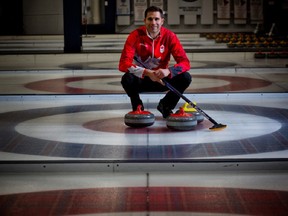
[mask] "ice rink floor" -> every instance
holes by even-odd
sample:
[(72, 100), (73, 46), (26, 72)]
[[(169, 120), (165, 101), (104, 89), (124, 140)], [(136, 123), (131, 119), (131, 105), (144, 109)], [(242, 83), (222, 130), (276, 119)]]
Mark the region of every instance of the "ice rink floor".
[[(193, 53), (189, 51), (188, 55), (192, 65), (191, 73), (193, 80), (185, 95), (219, 123), (227, 124), (227, 128), (221, 131), (210, 131), (212, 124), (207, 118), (190, 131), (174, 131), (166, 127), (166, 122), (155, 108), (164, 93), (141, 94), (145, 108), (156, 115), (156, 121), (152, 126), (145, 128), (129, 128), (124, 123), (124, 115), (131, 110), (129, 98), (125, 94), (120, 84), (121, 74), (117, 69), (123, 38), (111, 40), (110, 52), (99, 42), (85, 41), (91, 46), (90, 53), (75, 54), (13, 54), (19, 47), (1, 44), (1, 51), (10, 54), (0, 54), (0, 215), (97, 215), (101, 216), (152, 215), (158, 216), (171, 215), (286, 215), (288, 211), (288, 164), (288, 80), (287, 59), (254, 59), (252, 52), (213, 52), (213, 49), (224, 49), (208, 41), (194, 39), (190, 42), (186, 37), (182, 39), (187, 50), (206, 46), (211, 51)], [(25, 41), (27, 51), (32, 52), (35, 47)], [(178, 107), (182, 106), (184, 101), (180, 99)], [(99, 48), (102, 53), (92, 53)], [(52, 47), (46, 47), (50, 52)]]
[[(253, 93), (245, 94), (235, 93), (233, 94), (214, 94), (188, 95), (196, 100), (198, 105), (217, 121), (228, 126), (225, 130), (215, 132), (208, 129), (214, 125), (207, 119), (200, 123), (192, 131), (174, 131), (166, 127), (166, 122), (156, 109), (157, 103), (163, 95), (151, 94), (142, 95), (145, 108), (156, 115), (156, 121), (152, 126), (144, 128), (129, 128), (124, 123), (124, 115), (131, 111), (129, 99), (123, 94), (67, 96), (60, 95), (50, 96), (3, 96), (1, 103), (1, 159), (21, 160), (37, 158), (42, 159), (70, 159), (131, 160), (217, 158), (266, 158), (287, 158), (287, 135), (287, 121), (288, 113), (286, 107), (288, 100), (286, 93), (265, 93), (259, 94)], [(179, 107), (185, 102), (179, 103)]]

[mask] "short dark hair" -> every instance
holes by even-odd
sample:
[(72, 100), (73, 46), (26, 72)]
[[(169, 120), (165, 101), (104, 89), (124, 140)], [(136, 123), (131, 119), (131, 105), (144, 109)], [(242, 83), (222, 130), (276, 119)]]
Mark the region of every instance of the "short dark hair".
[(160, 12), (161, 18), (164, 18), (164, 14), (162, 9), (156, 6), (152, 6), (148, 7), (145, 11), (144, 16), (145, 14), (145, 18), (146, 18), (148, 13), (151, 12)]

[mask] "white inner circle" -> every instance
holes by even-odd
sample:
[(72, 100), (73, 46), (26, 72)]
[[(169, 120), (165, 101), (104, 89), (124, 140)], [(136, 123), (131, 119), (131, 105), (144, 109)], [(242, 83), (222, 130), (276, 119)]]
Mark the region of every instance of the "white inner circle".
[[(214, 111), (209, 111), (209, 115), (215, 119), (222, 121), (220, 123), (228, 125), (226, 129), (217, 132), (206, 129), (187, 131), (172, 131), (168, 133), (149, 134), (149, 128), (156, 127), (166, 127), (166, 123), (164, 120), (156, 121), (153, 125), (148, 128), (147, 133), (140, 133), (136, 134), (126, 133), (120, 133), (96, 131), (87, 129), (82, 126), (85, 123), (96, 120), (123, 117), (123, 125), (124, 123), (124, 115), (131, 110), (109, 110), (105, 111), (95, 111), (72, 113), (47, 116), (28, 120), (18, 124), (15, 128), (16, 131), (24, 135), (40, 139), (62, 142), (66, 142), (84, 144), (113, 145), (166, 145), (189, 144), (210, 143), (236, 140), (260, 136), (271, 133), (281, 128), (281, 124), (275, 120), (266, 117), (242, 113)], [(155, 114), (159, 111), (153, 110), (149, 110)], [(119, 125), (119, 122), (114, 123)]]

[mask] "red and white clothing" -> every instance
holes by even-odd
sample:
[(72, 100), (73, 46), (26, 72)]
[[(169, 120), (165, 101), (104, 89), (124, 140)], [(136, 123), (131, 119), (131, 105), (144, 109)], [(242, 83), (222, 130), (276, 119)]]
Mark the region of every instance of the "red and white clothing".
[[(168, 68), (171, 72), (168, 78), (172, 78), (177, 75), (187, 71), (190, 69), (190, 62), (177, 36), (171, 31), (161, 26), (160, 33), (156, 38), (152, 38), (147, 31), (145, 25), (131, 32), (127, 39), (123, 49), (119, 63), (119, 70), (123, 72), (129, 72), (142, 79), (145, 68), (155, 70), (160, 68), (164, 69)], [(169, 67), (171, 54), (176, 62), (176, 64)], [(132, 60), (137, 57), (137, 61)], [(145, 67), (144, 69), (143, 64)]]

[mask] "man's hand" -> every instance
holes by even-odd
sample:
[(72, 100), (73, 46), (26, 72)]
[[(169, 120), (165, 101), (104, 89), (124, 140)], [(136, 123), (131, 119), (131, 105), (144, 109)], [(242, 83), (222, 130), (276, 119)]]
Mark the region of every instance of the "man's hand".
[(165, 85), (161, 79), (161, 78), (158, 77), (155, 72), (157, 72), (152, 70), (146, 69), (145, 68), (144, 76), (148, 76), (151, 80), (155, 82), (159, 82), (160, 84)]
[(155, 75), (160, 79), (162, 79), (168, 76), (169, 76), (170, 72), (170, 70), (168, 69), (159, 69), (155, 71), (154, 70)]

